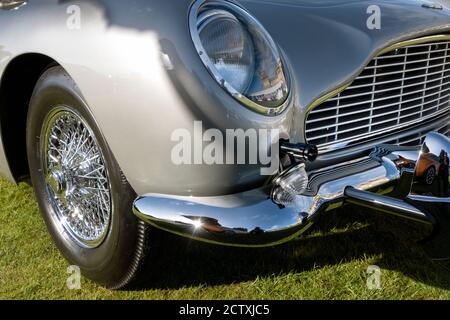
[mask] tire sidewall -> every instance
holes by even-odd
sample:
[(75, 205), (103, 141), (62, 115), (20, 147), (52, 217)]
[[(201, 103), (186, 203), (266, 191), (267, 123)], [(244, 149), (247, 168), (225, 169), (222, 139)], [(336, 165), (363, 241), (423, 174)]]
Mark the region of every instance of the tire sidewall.
[[(126, 275), (136, 247), (137, 239), (137, 220), (131, 212), (131, 206), (134, 199), (134, 194), (123, 176), (108, 146), (85, 101), (71, 78), (59, 67), (48, 69), (42, 76), (35, 89), (30, 105), (27, 124), (27, 150), (31, 177), (42, 214), (48, 229), (55, 243), (63, 255), (70, 263), (78, 266), (86, 276), (97, 282), (109, 286), (119, 281)], [(56, 108), (63, 106), (77, 114), (88, 124), (92, 131), (102, 152), (108, 173), (111, 190), (111, 213), (109, 230), (104, 240), (98, 247), (91, 249), (80, 246), (65, 229), (58, 224), (54, 210), (48, 199), (42, 165), (41, 138), (42, 127), (45, 119)]]

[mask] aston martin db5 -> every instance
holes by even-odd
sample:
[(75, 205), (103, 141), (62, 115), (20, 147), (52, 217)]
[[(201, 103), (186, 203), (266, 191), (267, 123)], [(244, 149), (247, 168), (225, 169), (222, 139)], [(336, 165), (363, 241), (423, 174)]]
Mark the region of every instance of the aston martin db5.
[(449, 160), (450, 144), (450, 3), (445, 0), (137, 0), (131, 1), (107, 0), (0, 0), (0, 174), (15, 183), (30, 176), (44, 221), (57, 247), (70, 263), (79, 266), (85, 276), (108, 288), (122, 289), (143, 276), (141, 267), (149, 250), (160, 250), (164, 254), (164, 237), (170, 234), (218, 245), (253, 248), (280, 245), (300, 236), (324, 213), (344, 205), (369, 208), (407, 220), (426, 229), (430, 259), (450, 258)]

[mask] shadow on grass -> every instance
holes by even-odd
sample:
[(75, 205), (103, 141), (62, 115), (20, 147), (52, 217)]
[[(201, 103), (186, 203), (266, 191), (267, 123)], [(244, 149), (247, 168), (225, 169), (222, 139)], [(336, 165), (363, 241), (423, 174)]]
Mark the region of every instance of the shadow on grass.
[[(257, 277), (301, 272), (375, 256), (380, 258), (374, 263), (382, 269), (399, 271), (416, 281), (444, 289), (450, 289), (450, 273), (446, 265), (438, 264), (428, 259), (415, 237), (418, 233), (412, 224), (406, 224), (403, 220), (366, 212), (357, 212), (351, 207), (344, 207), (338, 212), (323, 216), (309, 234), (295, 241), (278, 247), (259, 249), (230, 248), (205, 244), (194, 241), (187, 241), (176, 236), (166, 235), (164, 248), (156, 244), (150, 252), (143, 271), (145, 275), (143, 282), (132, 290), (165, 289), (176, 289), (184, 287), (203, 285), (223, 285), (255, 280)], [(155, 230), (156, 237), (161, 234)]]

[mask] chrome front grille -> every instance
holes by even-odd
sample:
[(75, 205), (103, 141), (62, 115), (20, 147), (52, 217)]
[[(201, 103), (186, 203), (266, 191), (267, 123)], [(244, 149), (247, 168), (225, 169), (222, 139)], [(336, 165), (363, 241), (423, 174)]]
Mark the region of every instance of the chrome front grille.
[(308, 143), (316, 144), (322, 152), (348, 146), (358, 142), (363, 142), (377, 136), (393, 134), (398, 130), (412, 129), (425, 121), (450, 114), (450, 37), (436, 37), (430, 42), (423, 43), (419, 40), (386, 52), (374, 58), (351, 84), (338, 94), (315, 107), (307, 115), (305, 130)]

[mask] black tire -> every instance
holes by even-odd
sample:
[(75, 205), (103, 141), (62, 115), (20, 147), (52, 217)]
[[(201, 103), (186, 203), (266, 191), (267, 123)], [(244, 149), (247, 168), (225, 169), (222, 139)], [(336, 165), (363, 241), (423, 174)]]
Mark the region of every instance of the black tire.
[[(123, 288), (135, 282), (145, 258), (150, 228), (134, 216), (131, 208), (136, 195), (122, 173), (77, 86), (64, 69), (60, 67), (50, 67), (41, 77), (36, 86), (30, 103), (27, 122), (27, 151), (31, 178), (40, 208), (47, 227), (54, 241), (61, 252), (70, 264), (79, 266), (84, 276), (108, 288), (115, 289)], [(61, 226), (56, 223), (54, 208), (50, 203), (44, 174), (41, 147), (41, 135), (43, 123), (48, 115), (58, 105), (63, 105), (81, 117), (90, 127), (102, 152), (109, 175), (112, 207), (110, 217), (109, 230), (102, 243), (94, 248), (85, 248), (75, 241), (68, 232), (62, 232)]]

